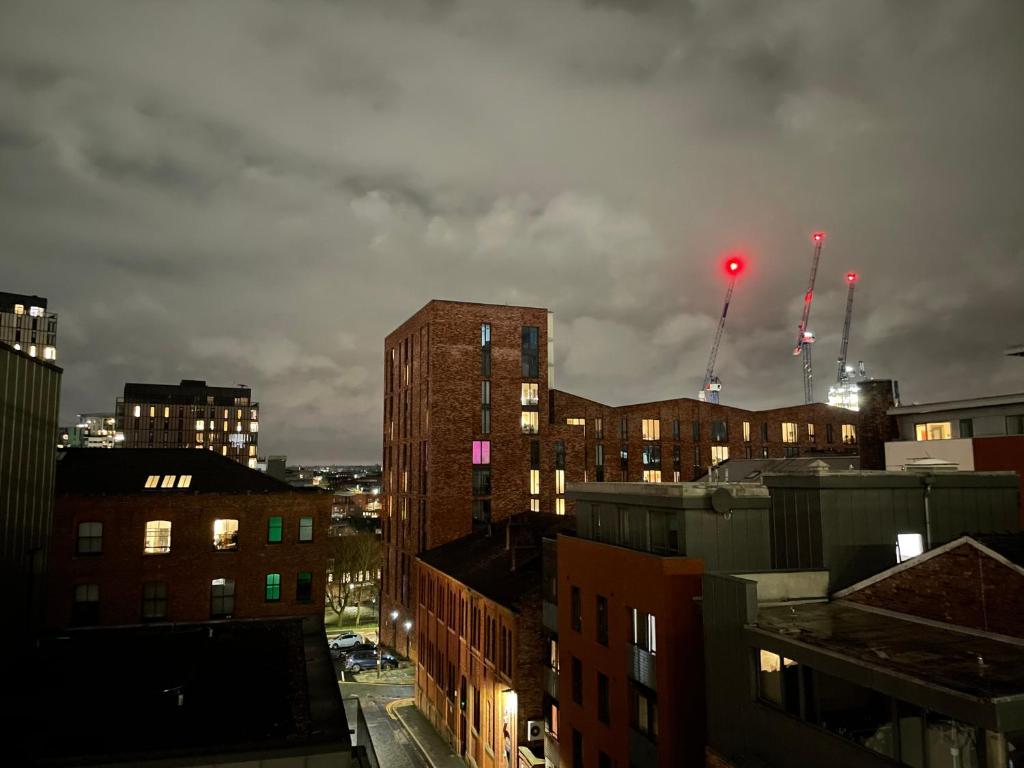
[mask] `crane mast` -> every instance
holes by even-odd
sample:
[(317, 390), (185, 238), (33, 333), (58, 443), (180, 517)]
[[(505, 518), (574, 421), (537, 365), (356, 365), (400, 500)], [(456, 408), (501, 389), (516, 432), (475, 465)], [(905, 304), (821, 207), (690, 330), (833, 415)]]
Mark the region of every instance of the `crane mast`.
[(848, 291), (840, 351), (837, 363), (837, 371), (836, 384), (841, 386), (849, 380), (849, 375), (846, 369), (848, 344), (851, 325), (854, 293), (858, 276), (854, 271), (846, 274)]
[(823, 243), (825, 236), (824, 232), (816, 232), (811, 236), (814, 243), (814, 249), (807, 291), (805, 295), (802, 315), (798, 329), (798, 335), (793, 355), (802, 357), (802, 363), (805, 403), (813, 403), (813, 372), (811, 350), (811, 345), (814, 341), (814, 335), (807, 328), (818, 267)]
[(712, 345), (701, 389), (698, 395), (699, 399), (715, 403), (719, 402), (721, 387), (721, 382), (714, 370), (728, 311), (738, 275), (742, 270), (742, 261), (737, 257), (732, 257), (726, 263), (725, 268), (729, 278), (722, 312)]
[[(849, 272), (846, 276), (848, 290), (844, 322), (839, 355), (837, 359), (836, 380), (834, 384), (829, 387), (828, 398), (829, 405), (844, 408), (855, 411), (859, 410), (859, 389), (853, 367), (847, 367), (847, 355), (852, 315), (855, 286), (859, 276), (853, 272)], [(865, 375), (863, 362), (859, 362), (859, 375), (862, 379)]]

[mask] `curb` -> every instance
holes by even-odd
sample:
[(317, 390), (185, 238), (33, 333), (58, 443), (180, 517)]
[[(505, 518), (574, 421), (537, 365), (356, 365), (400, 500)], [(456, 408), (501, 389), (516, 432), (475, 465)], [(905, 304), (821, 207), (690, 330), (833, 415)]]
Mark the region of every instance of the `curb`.
[[(427, 750), (419, 739), (403, 718), (400, 711), (406, 707), (396, 707), (394, 711), (403, 728), (413, 741), (422, 754), (427, 763), (433, 768), (437, 768), (437, 764), (432, 760)], [(450, 752), (451, 756), (457, 757), (454, 752)], [(415, 706), (413, 703), (406, 706)]]
[(406, 683), (382, 681), (357, 681), (339, 680), (338, 682), (343, 684), (364, 685), (375, 685), (395, 687), (396, 686), (407, 686), (412, 687), (413, 683)]

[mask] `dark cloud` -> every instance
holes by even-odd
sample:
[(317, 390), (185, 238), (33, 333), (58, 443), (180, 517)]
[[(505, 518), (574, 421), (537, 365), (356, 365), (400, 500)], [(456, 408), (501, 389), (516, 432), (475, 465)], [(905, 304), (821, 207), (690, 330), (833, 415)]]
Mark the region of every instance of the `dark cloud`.
[(900, 378), (905, 397), (919, 400), (1021, 390), (1023, 369), (999, 350), (1024, 338), (1019, 295), (1024, 274), (1023, 101), (1018, 97), (1024, 5), (1016, 2), (672, 2), (287, 2), (96, 2), (0, 3), (0, 288), (48, 295), (60, 317), (64, 415), (111, 406), (124, 381), (190, 378), (251, 385), (264, 406), (264, 448), (303, 460), (374, 460), (379, 456), (382, 337), (432, 297), (544, 305), (556, 312), (556, 385), (615, 403), (693, 394), (699, 383), (724, 290), (716, 259), (735, 247), (747, 250), (751, 267), (737, 289), (718, 365), (728, 403), (768, 407), (801, 399), (800, 365), (790, 354), (816, 228), (829, 231), (812, 317), (820, 395), (832, 373), (844, 305), (843, 273), (861, 271), (850, 352), (876, 375)]

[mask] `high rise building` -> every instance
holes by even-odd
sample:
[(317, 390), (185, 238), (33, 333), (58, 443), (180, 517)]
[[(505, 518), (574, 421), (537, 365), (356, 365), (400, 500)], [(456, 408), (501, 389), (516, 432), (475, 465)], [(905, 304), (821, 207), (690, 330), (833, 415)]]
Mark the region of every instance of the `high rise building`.
[(259, 404), (252, 401), (250, 387), (211, 387), (201, 380), (182, 380), (179, 385), (126, 383), (123, 396), (116, 401), (116, 431), (125, 438), (119, 444), (126, 448), (208, 448), (251, 468), (255, 468), (258, 458)]
[(51, 362), (56, 360), (57, 315), (47, 311), (47, 299), (39, 296), (0, 292), (0, 342), (8, 344), (18, 351), (23, 351), (31, 357), (37, 357)]
[[(730, 457), (777, 458), (822, 454), (856, 454), (859, 414), (817, 403), (757, 412), (688, 398), (614, 407), (551, 388), (553, 378), (552, 315), (546, 309), (433, 300), (386, 337), (383, 430), (382, 527), (384, 547), (382, 615), (397, 623), (396, 645), (407, 646), (405, 625), (415, 620), (417, 581), (413, 572), (417, 555), (524, 512), (572, 514), (572, 504), (565, 494), (566, 482), (631, 481), (665, 482), (694, 480)], [(409, 644), (415, 657), (417, 631), (409, 628)]]

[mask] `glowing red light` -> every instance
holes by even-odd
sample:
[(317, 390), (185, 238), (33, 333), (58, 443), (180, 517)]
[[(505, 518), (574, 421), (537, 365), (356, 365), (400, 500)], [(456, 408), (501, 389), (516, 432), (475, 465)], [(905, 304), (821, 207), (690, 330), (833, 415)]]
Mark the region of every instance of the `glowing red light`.
[(820, 243), (825, 237), (825, 232), (816, 232), (811, 236), (815, 243)]
[(855, 283), (858, 279), (858, 274), (854, 272), (850, 272), (846, 274), (846, 279), (848, 283)]
[(724, 264), (726, 274), (733, 278), (738, 275), (744, 270), (744, 262), (742, 258), (738, 256), (729, 256)]

